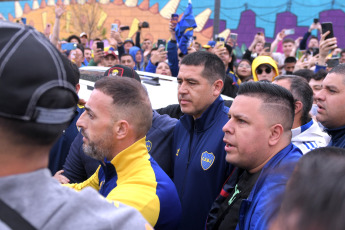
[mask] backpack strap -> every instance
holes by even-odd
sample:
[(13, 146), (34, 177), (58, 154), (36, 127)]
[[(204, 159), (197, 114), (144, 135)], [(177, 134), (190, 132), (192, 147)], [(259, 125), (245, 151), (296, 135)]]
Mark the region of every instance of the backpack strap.
[(17, 230), (17, 229), (36, 230), (36, 228), (34, 227), (25, 219), (15, 210), (9, 206), (0, 199), (0, 220), (2, 220), (6, 225), (12, 229)]

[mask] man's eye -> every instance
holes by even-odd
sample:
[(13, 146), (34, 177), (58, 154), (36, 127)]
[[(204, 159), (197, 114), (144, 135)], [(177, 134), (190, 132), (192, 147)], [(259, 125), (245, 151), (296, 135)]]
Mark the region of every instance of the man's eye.
[(243, 124), (247, 122), (241, 119), (238, 119), (238, 123)]

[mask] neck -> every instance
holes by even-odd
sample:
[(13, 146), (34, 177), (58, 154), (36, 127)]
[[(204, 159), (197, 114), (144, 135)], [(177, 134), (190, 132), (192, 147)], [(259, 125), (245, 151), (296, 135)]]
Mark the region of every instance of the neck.
[(301, 115), (299, 114), (295, 114), (295, 116), (292, 128), (293, 129), (297, 128), (303, 125), (301, 121)]
[(118, 140), (116, 141), (116, 145), (114, 147), (111, 155), (108, 160), (110, 161), (115, 157), (121, 152), (129, 147), (141, 138), (137, 139), (133, 138), (124, 138), (126, 139)]
[(43, 168), (47, 168), (48, 164), (49, 155), (50, 147), (52, 146), (46, 147), (40, 147), (34, 146), (36, 147), (26, 146), (7, 146), (2, 145), (0, 153), (0, 177), (12, 175), (32, 172)]
[[(248, 172), (253, 174), (254, 173), (259, 172), (271, 159), (283, 149), (287, 146), (288, 146), (290, 142), (289, 141), (285, 141), (281, 140), (281, 143), (271, 147), (269, 150), (269, 154), (268, 154), (266, 159), (261, 163), (254, 168), (247, 170)], [(291, 140), (291, 135), (289, 139)]]

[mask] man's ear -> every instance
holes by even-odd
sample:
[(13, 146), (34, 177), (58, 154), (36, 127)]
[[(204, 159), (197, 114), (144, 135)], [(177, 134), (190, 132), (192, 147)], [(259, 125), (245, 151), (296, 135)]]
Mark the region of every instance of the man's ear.
[(213, 95), (216, 96), (220, 95), (223, 88), (223, 86), (224, 84), (222, 80), (219, 79), (217, 80), (213, 83), (214, 89), (214, 91)]
[(77, 83), (75, 87), (76, 87), (76, 91), (78, 95), (80, 88), (80, 83)]
[(128, 133), (129, 129), (129, 125), (127, 121), (125, 120), (121, 120), (117, 121), (114, 125), (114, 132), (116, 136), (117, 139), (122, 139), (126, 137)]
[(295, 114), (295, 115), (302, 111), (303, 107), (303, 103), (302, 102), (297, 100), (295, 103), (295, 112), (294, 110)]
[(270, 146), (273, 146), (277, 144), (281, 138), (284, 132), (284, 129), (282, 125), (280, 124), (276, 124), (272, 126), (271, 126), (270, 130), (269, 143)]

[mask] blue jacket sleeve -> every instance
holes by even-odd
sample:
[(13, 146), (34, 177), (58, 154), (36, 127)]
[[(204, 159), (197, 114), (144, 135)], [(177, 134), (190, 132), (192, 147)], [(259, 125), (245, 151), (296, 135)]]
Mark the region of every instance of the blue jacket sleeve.
[(305, 33), (303, 38), (300, 43), (299, 48), (301, 50), (306, 50), (307, 43), (308, 37), (312, 34), (308, 31), (309, 32)]
[(315, 66), (314, 73), (316, 73), (321, 69), (322, 69), (326, 70), (326, 66), (317, 65), (317, 63)]
[(168, 54), (168, 60), (170, 68), (172, 75), (173, 76), (177, 77), (179, 71), (178, 62), (179, 64), (178, 56), (177, 43), (169, 41), (168, 44), (167, 48)]
[(137, 31), (136, 33), (135, 42), (135, 46), (139, 47), (141, 49), (140, 39), (140, 35), (141, 35), (140, 31)]
[(124, 45), (120, 45), (122, 46), (118, 46), (118, 50), (119, 56), (120, 58), (124, 53), (125, 55)]
[(70, 181), (70, 183), (78, 183), (82, 182), (87, 179), (87, 175), (82, 161), (80, 157), (80, 151), (82, 151), (82, 146), (83, 142), (82, 140), (83, 136), (79, 133), (73, 142), (72, 142), (69, 153), (66, 159), (65, 163), (63, 167), (64, 172), (63, 175), (67, 177)]
[(153, 64), (152, 63), (150, 59), (148, 63), (148, 64), (145, 69), (146, 73), (147, 72), (155, 73), (156, 71), (156, 66)]

